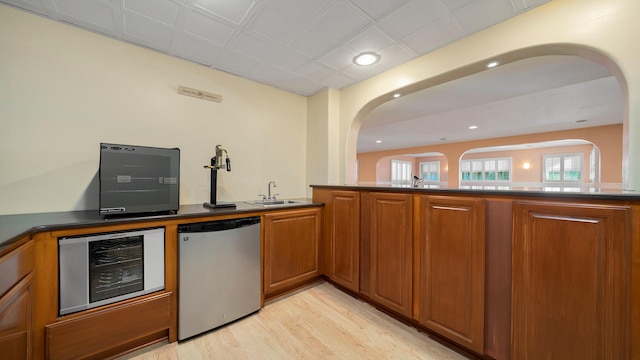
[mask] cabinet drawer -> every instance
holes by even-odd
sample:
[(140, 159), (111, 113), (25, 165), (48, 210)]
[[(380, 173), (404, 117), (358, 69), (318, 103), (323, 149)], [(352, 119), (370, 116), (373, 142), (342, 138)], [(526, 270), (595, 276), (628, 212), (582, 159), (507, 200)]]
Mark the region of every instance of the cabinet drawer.
[(147, 344), (167, 337), (170, 324), (170, 293), (163, 293), (151, 297), (65, 320), (46, 326), (46, 344), (47, 358), (52, 359), (87, 358), (103, 358), (116, 355), (126, 350)]
[(31, 241), (21, 246), (0, 259), (0, 297), (8, 291), (24, 277), (33, 270), (34, 262), (34, 258), (33, 241)]
[(33, 298), (33, 287), (32, 282), (33, 276), (29, 274), (15, 286), (3, 296), (0, 296), (0, 358), (5, 359), (31, 359), (32, 337), (32, 327), (31, 323), (32, 309), (31, 305)]

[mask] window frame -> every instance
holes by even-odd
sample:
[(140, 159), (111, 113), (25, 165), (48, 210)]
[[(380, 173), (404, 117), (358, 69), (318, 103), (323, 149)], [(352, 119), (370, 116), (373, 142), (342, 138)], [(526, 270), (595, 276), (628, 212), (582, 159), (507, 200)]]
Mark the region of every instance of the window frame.
[[(542, 182), (554, 184), (569, 183), (575, 184), (576, 183), (580, 183), (584, 181), (585, 172), (584, 153), (562, 153), (558, 154), (542, 154)], [(566, 179), (565, 172), (565, 157), (575, 157), (579, 158), (579, 163), (580, 167), (579, 172), (579, 179)], [(547, 174), (548, 174), (547, 167), (547, 160), (552, 158), (558, 158), (560, 167), (559, 172), (559, 179), (548, 179)]]
[[(420, 178), (423, 182), (424, 183), (439, 183), (441, 178), (440, 173), (440, 161), (438, 160), (436, 161), (430, 161), (420, 162), (418, 167), (419, 171)], [(428, 166), (432, 165), (436, 165), (437, 166), (437, 170), (435, 173), (437, 175), (437, 179), (433, 180), (430, 179), (426, 180), (424, 178), (423, 166), (426, 166), (424, 165)], [(426, 171), (430, 174), (434, 172), (430, 171)]]
[[(477, 158), (464, 160), (460, 160), (459, 167), (459, 181), (461, 185), (476, 184), (510, 184), (513, 180), (513, 172), (512, 157), (494, 157), (490, 158)], [(506, 161), (508, 165), (506, 171), (500, 167), (500, 161)], [(487, 173), (493, 173), (495, 176), (491, 179), (486, 179)], [(501, 178), (500, 173), (508, 173), (508, 179)], [(490, 162), (493, 164), (493, 168), (488, 169), (486, 164)]]
[[(412, 182), (413, 161), (395, 159), (391, 159), (390, 182), (391, 186), (411, 186)], [(403, 167), (408, 167), (408, 178), (406, 180), (403, 175), (400, 179), (394, 179), (394, 176), (399, 170), (404, 176), (407, 170)], [(398, 169), (394, 169), (394, 167), (399, 167)]]

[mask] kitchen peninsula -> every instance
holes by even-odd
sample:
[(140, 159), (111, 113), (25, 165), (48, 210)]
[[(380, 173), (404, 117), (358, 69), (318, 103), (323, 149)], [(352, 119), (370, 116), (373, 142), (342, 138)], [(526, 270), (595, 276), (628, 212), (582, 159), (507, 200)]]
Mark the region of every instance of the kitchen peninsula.
[[(183, 205), (177, 214), (135, 218), (104, 219), (86, 212), (0, 216), (0, 297), (0, 346), (20, 358), (90, 358), (115, 356), (158, 341), (176, 341), (177, 288), (177, 224), (259, 215), (262, 220), (262, 298), (270, 299), (322, 278), (348, 293), (470, 355), (499, 359), (546, 358), (639, 359), (640, 351), (640, 321), (640, 195), (619, 190), (592, 192), (565, 192), (536, 189), (467, 189), (397, 188), (378, 186), (313, 185), (313, 200), (289, 206), (267, 209), (241, 202), (236, 209), (207, 210), (200, 205)], [(65, 316), (58, 316), (57, 238), (61, 236), (153, 227), (165, 227), (165, 291)], [(109, 338), (97, 340), (106, 330), (117, 326), (119, 331), (107, 331)], [(7, 324), (7, 312), (20, 320)]]
[(313, 200), (324, 204), (323, 272), (331, 282), (413, 326), (478, 355), (498, 359), (640, 359), (640, 227), (640, 195), (632, 192), (599, 190), (591, 192), (504, 188), (466, 189), (313, 185)]

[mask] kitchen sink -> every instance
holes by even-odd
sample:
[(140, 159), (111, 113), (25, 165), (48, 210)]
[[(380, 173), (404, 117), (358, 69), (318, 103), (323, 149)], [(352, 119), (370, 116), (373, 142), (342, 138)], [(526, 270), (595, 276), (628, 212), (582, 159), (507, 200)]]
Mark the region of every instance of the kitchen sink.
[(257, 200), (255, 201), (250, 201), (246, 202), (246, 203), (259, 206), (266, 207), (282, 206), (291, 205), (302, 203), (301, 201), (287, 200)]

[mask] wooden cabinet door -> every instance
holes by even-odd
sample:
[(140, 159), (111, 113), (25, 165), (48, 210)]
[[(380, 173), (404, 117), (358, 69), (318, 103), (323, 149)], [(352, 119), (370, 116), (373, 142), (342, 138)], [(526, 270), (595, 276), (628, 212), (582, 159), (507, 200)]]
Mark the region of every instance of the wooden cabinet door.
[(372, 300), (387, 308), (407, 317), (412, 317), (412, 286), (413, 276), (412, 272), (413, 260), (412, 241), (413, 237), (412, 198), (411, 194), (383, 193), (371, 193), (370, 198), (370, 279), (370, 296)]
[(326, 212), (325, 214), (326, 218), (329, 223), (327, 237), (327, 239), (330, 243), (330, 249), (328, 265), (328, 276), (335, 282), (355, 292), (359, 291), (359, 244), (360, 222), (359, 223), (360, 212), (359, 193), (352, 191), (332, 191), (330, 202), (325, 208)]
[(264, 228), (264, 294), (269, 295), (292, 289), (316, 278), (320, 275), (318, 253), (320, 234), (320, 208), (312, 208), (310, 209), (278, 212), (265, 215)]
[(482, 199), (436, 196), (422, 196), (420, 206), (420, 247), (421, 251), (419, 311), (419, 322), (428, 328), (479, 354), (483, 353), (484, 341), (485, 233), (485, 205)]
[(32, 314), (33, 292), (33, 278), (32, 274), (34, 263), (33, 241), (30, 241), (0, 259), (0, 358), (7, 359), (32, 359)]
[(630, 328), (631, 208), (592, 205), (523, 202), (514, 204), (514, 223), (512, 303), (512, 339), (511, 356), (512, 360), (527, 359), (630, 359)]

